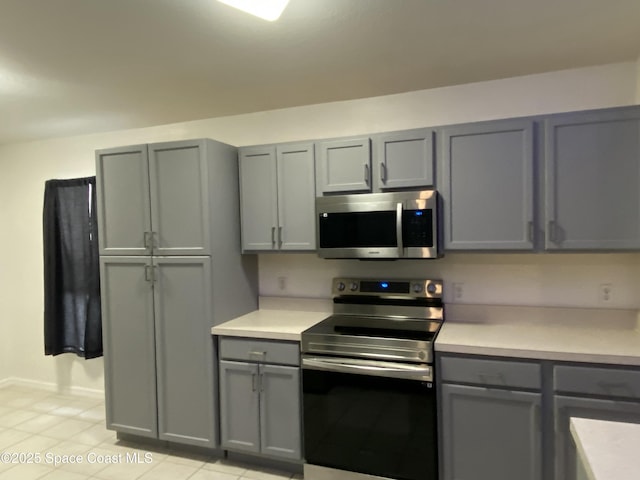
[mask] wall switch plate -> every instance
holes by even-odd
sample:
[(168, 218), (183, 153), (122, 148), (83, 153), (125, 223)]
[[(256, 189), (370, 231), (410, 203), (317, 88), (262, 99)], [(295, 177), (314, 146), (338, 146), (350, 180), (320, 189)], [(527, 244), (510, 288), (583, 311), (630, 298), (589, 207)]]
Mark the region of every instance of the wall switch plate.
[(612, 302), (613, 294), (613, 285), (610, 283), (599, 284), (598, 300), (600, 304), (609, 304)]
[(453, 286), (453, 296), (454, 300), (460, 300), (463, 298), (464, 292), (464, 284), (460, 282), (454, 282), (452, 286)]
[(283, 276), (277, 277), (278, 287), (281, 290), (285, 290), (287, 285), (287, 277)]

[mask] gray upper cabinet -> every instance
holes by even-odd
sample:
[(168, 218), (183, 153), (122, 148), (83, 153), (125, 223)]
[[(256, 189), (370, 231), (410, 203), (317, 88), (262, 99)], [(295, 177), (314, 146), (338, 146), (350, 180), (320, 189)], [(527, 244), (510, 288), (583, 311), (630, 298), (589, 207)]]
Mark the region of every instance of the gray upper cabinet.
[(151, 223), (147, 145), (134, 145), (126, 147), (103, 150), (96, 152), (97, 189), (99, 248), (101, 255), (147, 255), (151, 253)]
[(206, 147), (204, 140), (187, 141), (155, 144), (149, 145), (149, 167), (151, 210), (153, 233), (153, 251), (155, 255), (210, 255), (209, 240), (209, 177), (205, 151)]
[(603, 249), (607, 250), (626, 249), (636, 249), (640, 247), (640, 109), (632, 108), (557, 115), (545, 120), (545, 177), (546, 249)]
[(208, 165), (206, 161), (206, 143), (202, 140), (194, 140), (100, 150), (96, 152), (96, 165), (98, 181), (98, 196), (99, 246), (101, 255), (210, 255), (209, 241), (210, 227), (209, 218)]
[(441, 128), (439, 147), (441, 179), (437, 182), (444, 201), (444, 222), (445, 248), (449, 250), (532, 250), (534, 245), (534, 121), (517, 119)]
[(374, 187), (379, 190), (425, 187), (432, 187), (435, 181), (434, 176), (434, 155), (433, 132), (430, 128), (384, 134), (374, 137), (374, 156), (373, 169), (375, 182)]
[(239, 153), (240, 190), (242, 245), (242, 251), (268, 251), (277, 249), (276, 233), (278, 227), (277, 208), (277, 174), (275, 145), (265, 147), (242, 147)]
[(242, 242), (242, 251), (294, 251), (315, 250), (315, 175), (314, 148), (312, 143), (296, 143), (271, 146), (243, 147), (240, 151), (240, 179)]
[(329, 193), (345, 193), (370, 192), (372, 188), (371, 183), (371, 143), (369, 137), (359, 137), (343, 139), (318, 141), (317, 145), (318, 159), (316, 170), (318, 195)]

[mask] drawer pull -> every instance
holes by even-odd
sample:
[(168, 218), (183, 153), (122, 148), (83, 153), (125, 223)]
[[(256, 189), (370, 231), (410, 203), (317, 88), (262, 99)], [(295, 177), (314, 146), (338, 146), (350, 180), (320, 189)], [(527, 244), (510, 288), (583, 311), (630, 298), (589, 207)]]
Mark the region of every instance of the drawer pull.
[(249, 353), (249, 357), (250, 356), (266, 357), (266, 351), (250, 351)]
[(502, 385), (507, 385), (503, 374), (478, 373), (478, 376), (483, 383), (487, 384)]
[(622, 382), (609, 382), (601, 381), (597, 383), (601, 389), (609, 395), (612, 396), (637, 397), (638, 396), (630, 386), (628, 383)]

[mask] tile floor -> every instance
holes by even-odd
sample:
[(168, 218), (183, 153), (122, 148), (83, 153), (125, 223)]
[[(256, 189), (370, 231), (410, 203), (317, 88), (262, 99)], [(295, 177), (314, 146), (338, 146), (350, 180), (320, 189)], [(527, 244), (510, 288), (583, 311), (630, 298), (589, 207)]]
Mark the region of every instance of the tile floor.
[[(118, 441), (114, 432), (105, 429), (103, 399), (73, 395), (62, 395), (43, 390), (21, 386), (6, 386), (0, 388), (0, 480), (33, 480), (37, 479), (66, 480), (96, 479), (103, 480), (164, 480), (265, 480), (302, 479), (300, 475), (267, 469), (261, 469), (217, 458), (180, 453), (167, 449), (157, 449)], [(136, 453), (140, 461), (135, 461)]]

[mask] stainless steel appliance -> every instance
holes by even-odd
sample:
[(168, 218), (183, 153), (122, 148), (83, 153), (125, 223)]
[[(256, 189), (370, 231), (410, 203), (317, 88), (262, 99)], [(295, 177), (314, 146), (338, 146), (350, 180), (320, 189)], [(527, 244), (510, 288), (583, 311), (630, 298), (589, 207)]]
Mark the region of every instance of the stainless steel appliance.
[(438, 216), (439, 204), (439, 197), (435, 189), (421, 191), (360, 194), (320, 197), (316, 199), (317, 235), (318, 255), (325, 258), (375, 258), (388, 259), (411, 258), (435, 258), (442, 255)]
[(413, 279), (369, 279), (335, 278), (333, 282), (334, 314), (303, 333), (301, 341), (302, 358), (305, 480), (389, 478), (407, 480), (437, 480), (437, 467), (436, 395), (433, 374), (433, 342), (443, 322), (442, 282), (437, 280)]

